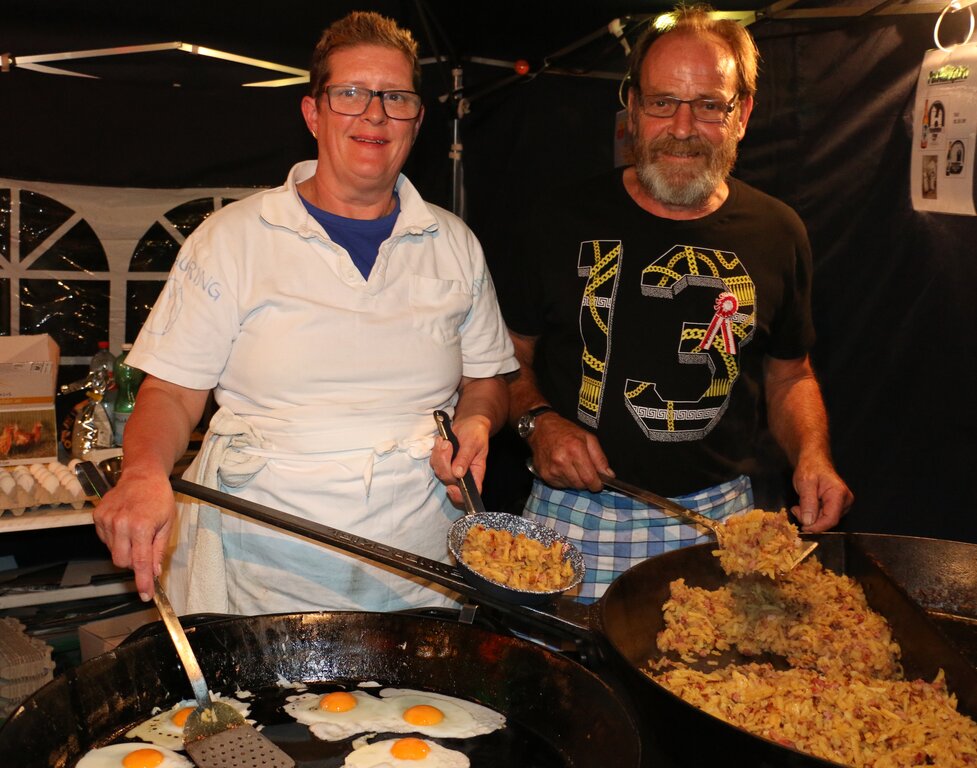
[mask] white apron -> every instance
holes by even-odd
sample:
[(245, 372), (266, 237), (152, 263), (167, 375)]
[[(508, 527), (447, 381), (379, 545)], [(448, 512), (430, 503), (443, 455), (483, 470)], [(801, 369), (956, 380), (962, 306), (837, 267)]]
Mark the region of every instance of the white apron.
[[(449, 562), (446, 537), (450, 523), (462, 514), (447, 501), (443, 486), (433, 476), (428, 463), (434, 436), (429, 435), (377, 445), (372, 449), (297, 455), (281, 453), (244, 421), (222, 408), (215, 416), (200, 454), (184, 475), (186, 479), (432, 559)], [(181, 496), (172, 552), (163, 582), (178, 614), (205, 612), (245, 614), (327, 610), (398, 610), (415, 607), (458, 606), (447, 590), (389, 568), (226, 511), (218, 511)], [(405, 515), (405, 499), (415, 508)]]

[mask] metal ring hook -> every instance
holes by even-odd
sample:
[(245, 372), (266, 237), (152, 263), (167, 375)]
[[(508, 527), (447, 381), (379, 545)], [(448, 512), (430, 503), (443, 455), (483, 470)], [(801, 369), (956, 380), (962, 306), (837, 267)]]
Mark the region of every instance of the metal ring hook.
[[(937, 47), (941, 50), (948, 53), (958, 44), (956, 44), (948, 48), (942, 45), (939, 38), (939, 32), (940, 26), (944, 17), (948, 11), (956, 12), (962, 9), (958, 0), (951, 0), (940, 14), (936, 23), (934, 30), (934, 41)], [(967, 8), (970, 18), (970, 24), (968, 33), (964, 41), (960, 45), (969, 43), (975, 31), (975, 20), (972, 7)]]

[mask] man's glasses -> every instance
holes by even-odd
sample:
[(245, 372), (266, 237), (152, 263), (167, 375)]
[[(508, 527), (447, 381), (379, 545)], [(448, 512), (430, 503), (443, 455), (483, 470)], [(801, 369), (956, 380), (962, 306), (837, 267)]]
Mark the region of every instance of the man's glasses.
[(374, 97), (380, 98), (382, 109), (388, 118), (400, 120), (414, 119), (419, 115), (422, 103), (420, 95), (415, 92), (407, 90), (377, 90), (351, 85), (329, 85), (324, 88), (330, 109), (339, 114), (350, 116), (359, 116), (365, 112)]
[(675, 115), (680, 105), (689, 104), (693, 117), (698, 121), (708, 123), (719, 123), (724, 122), (727, 116), (735, 109), (737, 96), (728, 102), (709, 99), (698, 99), (686, 100), (665, 96), (653, 96), (639, 95), (638, 100), (642, 112), (647, 116), (659, 118), (668, 118)]

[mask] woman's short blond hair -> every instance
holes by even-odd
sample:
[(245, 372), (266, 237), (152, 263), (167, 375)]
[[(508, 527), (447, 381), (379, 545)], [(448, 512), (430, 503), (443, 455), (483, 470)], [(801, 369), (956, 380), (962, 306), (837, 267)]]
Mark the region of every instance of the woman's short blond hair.
[(418, 56), (418, 45), (410, 31), (399, 27), (395, 21), (374, 12), (354, 11), (333, 23), (324, 30), (313, 52), (310, 68), (310, 84), (309, 95), (318, 100), (330, 78), (329, 58), (332, 53), (340, 49), (364, 45), (373, 45), (391, 48), (403, 53), (411, 65), (413, 89), (419, 92), (421, 83), (421, 68)]

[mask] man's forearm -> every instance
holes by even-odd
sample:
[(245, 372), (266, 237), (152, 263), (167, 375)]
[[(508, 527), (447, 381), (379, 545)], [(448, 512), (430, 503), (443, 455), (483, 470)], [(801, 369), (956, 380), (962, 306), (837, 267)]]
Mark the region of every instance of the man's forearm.
[(535, 338), (524, 336), (510, 332), (512, 338), (516, 356), (520, 365), (519, 371), (508, 380), (509, 394), (509, 403), (508, 420), (511, 426), (515, 427), (520, 417), (532, 408), (548, 402), (538, 388), (533, 366), (535, 346)]
[(771, 432), (791, 463), (796, 466), (801, 457), (807, 453), (823, 456), (831, 456), (827, 415), (819, 385), (807, 360), (802, 362), (792, 361), (777, 361), (769, 365), (766, 379), (768, 419)]

